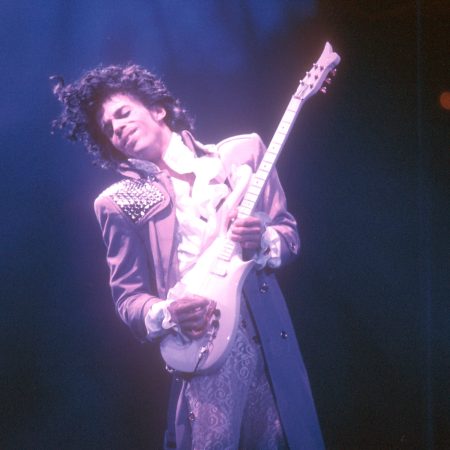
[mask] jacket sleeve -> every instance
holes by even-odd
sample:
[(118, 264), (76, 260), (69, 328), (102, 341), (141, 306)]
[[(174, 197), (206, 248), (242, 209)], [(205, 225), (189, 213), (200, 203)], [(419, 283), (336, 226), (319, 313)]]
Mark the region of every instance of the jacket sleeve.
[(146, 315), (151, 306), (160, 299), (152, 294), (156, 291), (152, 289), (149, 262), (144, 243), (138, 232), (136, 225), (129, 220), (108, 196), (100, 196), (95, 201), (94, 208), (101, 230), (106, 249), (107, 262), (110, 270), (110, 285), (113, 299), (115, 303), (116, 311), (122, 320), (129, 326), (136, 337), (143, 342), (147, 334), (144, 321)]
[[(288, 212), (286, 198), (285, 194), (280, 182), (276, 168), (273, 169), (257, 203), (254, 211), (261, 211), (265, 213), (270, 217), (272, 221), (270, 225), (277, 231), (280, 236), (281, 250), (280, 248), (281, 265), (287, 264), (297, 256), (299, 251), (300, 242), (295, 218)], [(253, 133), (248, 135), (243, 135), (230, 138), (218, 144), (218, 150), (226, 171), (231, 169), (233, 165), (248, 164), (255, 173), (265, 152), (266, 148), (259, 135)]]
[(277, 231), (280, 236), (281, 250), (281, 265), (287, 264), (297, 256), (299, 252), (300, 243), (296, 221), (292, 214), (287, 210), (286, 197), (281, 185), (276, 168), (272, 172), (268, 181), (262, 193), (261, 198), (258, 204), (260, 210), (268, 214), (272, 221), (270, 225)]

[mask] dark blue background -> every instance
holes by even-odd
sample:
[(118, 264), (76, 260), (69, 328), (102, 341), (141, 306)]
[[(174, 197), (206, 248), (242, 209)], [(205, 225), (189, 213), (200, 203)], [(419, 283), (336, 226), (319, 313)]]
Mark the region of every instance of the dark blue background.
[(328, 95), (315, 97), (305, 106), (278, 165), (292, 212), (298, 217), (304, 251), (298, 261), (280, 274), (309, 372), (328, 449), (449, 449), (449, 402), (448, 203), (448, 113), (438, 106), (439, 92), (449, 88), (448, 26), (450, 13), (444, 1), (432, 1), (424, 5), (415, 1), (381, 2), (368, 6), (355, 1), (273, 0), (219, 1), (144, 0), (112, 1), (3, 0), (0, 21), (2, 105), (1, 109), (2, 303), (0, 314), (0, 447), (7, 449), (159, 449), (164, 428), (168, 384), (157, 349), (137, 343), (115, 315), (109, 293), (103, 243), (92, 209), (93, 198), (117, 176), (92, 167), (82, 148), (50, 134), (50, 123), (60, 110), (47, 78), (58, 73), (70, 81), (97, 64), (136, 62), (158, 73), (196, 117), (198, 139), (211, 143), (233, 134), (256, 131), (268, 142), (299, 79), (321, 52), (324, 42), (329, 39), (342, 57), (339, 73)]

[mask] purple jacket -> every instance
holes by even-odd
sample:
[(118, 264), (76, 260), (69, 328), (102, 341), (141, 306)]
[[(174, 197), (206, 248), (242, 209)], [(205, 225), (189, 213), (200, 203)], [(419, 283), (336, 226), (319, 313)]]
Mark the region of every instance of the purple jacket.
[[(176, 221), (173, 190), (169, 175), (164, 171), (145, 172), (123, 163), (119, 171), (126, 177), (103, 192), (95, 201), (95, 210), (107, 249), (107, 260), (110, 270), (110, 286), (118, 314), (140, 340), (145, 342), (146, 334), (144, 318), (153, 303), (166, 298), (167, 292), (179, 279), (176, 240)], [(243, 292), (255, 320), (283, 426), (290, 448), (312, 450), (324, 448), (307, 375), (287, 308), (274, 274), (268, 270), (253, 271), (247, 277)], [(274, 169), (264, 189), (256, 210), (263, 211), (271, 217), (273, 226), (281, 235), (281, 256), (282, 266), (298, 255), (299, 241), (295, 220), (286, 209), (286, 199), (277, 174)], [(255, 171), (266, 149), (257, 134), (236, 136), (225, 140), (214, 146), (204, 146), (193, 139), (189, 132), (182, 132), (185, 144), (202, 157), (220, 157), (225, 168), (246, 163)]]

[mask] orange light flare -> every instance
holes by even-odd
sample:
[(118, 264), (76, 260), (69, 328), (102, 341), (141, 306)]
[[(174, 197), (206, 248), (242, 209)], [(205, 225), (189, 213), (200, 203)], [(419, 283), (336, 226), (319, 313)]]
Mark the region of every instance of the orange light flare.
[(450, 110), (450, 91), (445, 91), (441, 93), (439, 99), (440, 105), (443, 109), (448, 110)]

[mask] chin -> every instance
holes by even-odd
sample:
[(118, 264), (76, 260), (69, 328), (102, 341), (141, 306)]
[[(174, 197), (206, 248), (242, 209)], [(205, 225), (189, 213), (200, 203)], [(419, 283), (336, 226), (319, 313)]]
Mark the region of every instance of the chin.
[(146, 147), (142, 145), (138, 142), (134, 142), (136, 143), (131, 143), (130, 147), (127, 151), (127, 154), (131, 156), (129, 157), (135, 157), (137, 158), (142, 157), (142, 153), (144, 152)]

